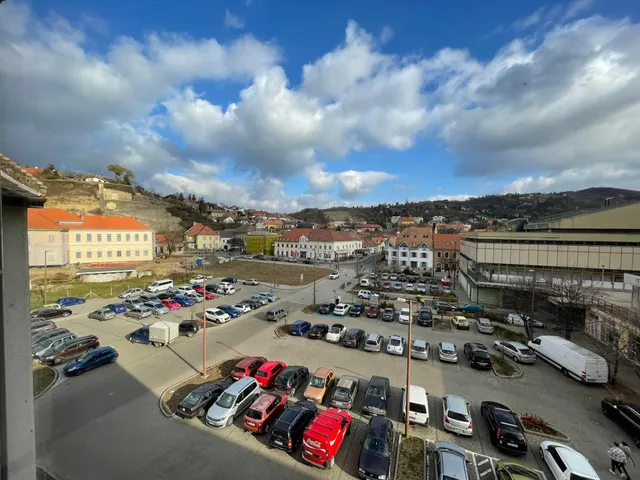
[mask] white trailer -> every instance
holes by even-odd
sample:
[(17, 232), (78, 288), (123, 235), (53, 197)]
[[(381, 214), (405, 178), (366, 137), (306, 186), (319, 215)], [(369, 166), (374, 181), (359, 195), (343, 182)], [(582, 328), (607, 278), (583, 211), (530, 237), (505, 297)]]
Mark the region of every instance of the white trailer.
[(153, 344), (156, 347), (164, 346), (169, 344), (179, 336), (179, 324), (172, 322), (159, 321), (149, 326), (149, 343)]

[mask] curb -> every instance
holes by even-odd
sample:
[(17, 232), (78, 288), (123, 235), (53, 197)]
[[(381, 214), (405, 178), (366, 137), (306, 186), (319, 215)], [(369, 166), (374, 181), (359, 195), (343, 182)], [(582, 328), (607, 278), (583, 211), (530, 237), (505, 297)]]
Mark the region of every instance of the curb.
[(424, 445), (423, 456), (424, 463), (423, 480), (428, 480), (429, 468), (429, 452), (427, 447), (427, 443), (428, 442), (424, 441)]
[(512, 364), (518, 371), (519, 372), (513, 375), (503, 375), (499, 373), (498, 374), (492, 363), (492, 370), (494, 374), (495, 375), (500, 378), (507, 379), (515, 379), (519, 378), (523, 376), (524, 372), (520, 366), (513, 362), (509, 360), (505, 357), (505, 361), (506, 361)]
[(274, 333), (278, 338), (283, 339), (287, 338), (290, 335), (286, 334), (282, 334), (282, 336), (279, 332), (279, 328), (281, 327), (277, 327), (274, 329)]
[(398, 465), (401, 447), (402, 441), (404, 437), (403, 436), (403, 435), (398, 432), (398, 440), (396, 448), (395, 460), (394, 461), (394, 467), (393, 474), (392, 478), (395, 479), (397, 475), (398, 469)]
[(60, 371), (47, 365), (44, 367), (48, 368), (54, 372), (54, 377), (50, 384), (37, 395), (34, 396), (34, 400), (37, 400), (50, 390), (57, 384), (61, 377)]
[(552, 435), (543, 433), (528, 429), (527, 428), (523, 426), (523, 429), (527, 434), (534, 435), (553, 440), (556, 440), (565, 442), (569, 442), (572, 440), (565, 434), (557, 430), (555, 431), (564, 436), (562, 436)]

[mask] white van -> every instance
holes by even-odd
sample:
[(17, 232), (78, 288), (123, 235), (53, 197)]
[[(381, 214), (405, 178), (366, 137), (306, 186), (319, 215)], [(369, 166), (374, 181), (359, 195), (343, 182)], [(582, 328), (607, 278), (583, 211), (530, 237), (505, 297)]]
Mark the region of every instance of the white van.
[(162, 292), (168, 290), (174, 286), (173, 280), (169, 279), (165, 279), (161, 280), (155, 280), (148, 286), (146, 290), (153, 293)]
[[(414, 385), (410, 385), (409, 422), (427, 426), (429, 422), (429, 411), (426, 390), (422, 387)], [(402, 408), (403, 422), (406, 417), (406, 387), (403, 389)]]
[(584, 383), (592, 383), (603, 384), (608, 382), (608, 365), (605, 358), (570, 341), (558, 336), (540, 336), (528, 343), (528, 346), (540, 357), (562, 371), (564, 375), (572, 377)]

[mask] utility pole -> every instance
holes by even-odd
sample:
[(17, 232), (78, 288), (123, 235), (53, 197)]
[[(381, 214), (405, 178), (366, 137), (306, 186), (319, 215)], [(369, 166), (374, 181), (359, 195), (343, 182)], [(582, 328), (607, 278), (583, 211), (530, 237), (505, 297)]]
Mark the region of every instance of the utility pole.
[(206, 358), (206, 326), (207, 322), (206, 311), (206, 297), (207, 289), (206, 291), (207, 282), (205, 272), (205, 261), (203, 257), (202, 269), (203, 281), (203, 289), (204, 287), (203, 296), (203, 332), (203, 364), (202, 375), (205, 379), (207, 377)]
[(409, 318), (408, 333), (407, 350), (408, 348), (407, 357), (407, 373), (405, 391), (405, 438), (408, 438), (409, 434), (409, 416), (410, 396), (411, 374), (411, 346), (412, 324), (412, 301), (409, 301)]
[(47, 270), (48, 266), (47, 257), (48, 252), (46, 251), (43, 253), (45, 254), (44, 263), (44, 294), (43, 296), (44, 304), (47, 304), (47, 280), (48, 282)]

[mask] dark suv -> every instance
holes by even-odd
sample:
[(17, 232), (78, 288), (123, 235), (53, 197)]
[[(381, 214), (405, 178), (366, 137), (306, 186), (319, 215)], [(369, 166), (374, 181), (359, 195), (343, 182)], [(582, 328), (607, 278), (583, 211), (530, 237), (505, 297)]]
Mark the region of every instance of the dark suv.
[(393, 322), (395, 318), (395, 310), (392, 308), (384, 308), (384, 309), (382, 313), (382, 320), (386, 322)]
[(198, 386), (185, 398), (181, 401), (176, 410), (176, 415), (181, 418), (190, 419), (196, 416), (203, 417), (211, 406), (226, 389), (235, 382), (230, 379), (224, 379), (219, 381), (205, 383)]
[(429, 327), (432, 326), (433, 321), (432, 316), (432, 310), (429, 308), (425, 307), (420, 310), (418, 315), (417, 324), (421, 326), (425, 326)]
[(475, 367), (488, 369), (492, 368), (492, 360), (488, 351), (488, 349), (484, 344), (480, 343), (466, 343), (464, 346), (464, 352), (469, 362), (470, 366)]
[(300, 401), (286, 409), (275, 422), (272, 426), (268, 442), (271, 447), (280, 449), (289, 452), (293, 452), (302, 441), (303, 434), (308, 424), (312, 421), (318, 410), (317, 406), (309, 401)]
[(303, 366), (289, 365), (279, 374), (274, 383), (274, 390), (283, 392), (288, 395), (295, 395), (296, 389), (306, 382), (309, 377), (309, 369)]
[(324, 303), (320, 305), (318, 312), (321, 314), (328, 314), (332, 313), (335, 307), (335, 303)]
[(41, 364), (53, 365), (57, 365), (80, 356), (88, 350), (100, 347), (100, 343), (99, 338), (93, 335), (89, 335), (77, 338), (55, 347), (51, 351), (44, 354), (38, 359)]
[(485, 401), (481, 403), (481, 413), (487, 422), (491, 441), (498, 448), (514, 454), (526, 455), (528, 449), (526, 439), (524, 435), (523, 430), (517, 415), (506, 406), (497, 402)]

